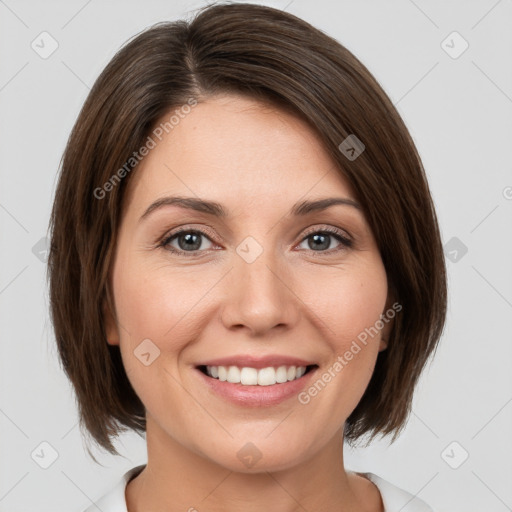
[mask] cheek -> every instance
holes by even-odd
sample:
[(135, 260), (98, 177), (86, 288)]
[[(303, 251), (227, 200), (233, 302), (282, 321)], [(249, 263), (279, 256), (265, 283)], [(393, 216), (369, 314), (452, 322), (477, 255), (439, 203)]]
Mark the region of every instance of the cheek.
[[(188, 436), (200, 438), (205, 432), (194, 430), (202, 428), (195, 415), (202, 413), (191, 402), (189, 393), (184, 393), (182, 379), (186, 372), (181, 374), (184, 350), (201, 337), (210, 319), (207, 314), (208, 300), (207, 292), (219, 281), (218, 273), (198, 272), (197, 268), (178, 268), (162, 263), (155, 265), (130, 256), (123, 260), (119, 259), (119, 266), (114, 269), (114, 290), (118, 317), (122, 326), (120, 348), (124, 367), (129, 380), (136, 393), (144, 405), (148, 415), (154, 418), (184, 444)], [(149, 363), (144, 362), (143, 353), (149, 353)], [(172, 411), (180, 411), (179, 415)]]
[[(175, 338), (174, 334), (179, 333), (189, 324), (189, 315), (209, 287), (204, 279), (199, 279), (198, 273), (192, 269), (177, 269), (162, 263), (155, 265), (129, 256), (121, 260), (114, 272), (114, 290), (116, 298), (116, 308), (119, 320), (125, 326), (125, 335), (129, 333), (132, 343), (137, 343), (146, 338), (154, 339), (156, 343), (166, 338), (167, 343)], [(172, 346), (167, 348), (172, 350)]]
[[(148, 268), (147, 264), (130, 255), (118, 259), (113, 275), (113, 284), (116, 301), (116, 310), (119, 323), (120, 349), (124, 367), (129, 381), (149, 413), (159, 408), (159, 394), (154, 391), (158, 389), (174, 389), (175, 383), (171, 375), (177, 366), (179, 354), (189, 339), (190, 329), (186, 328), (189, 321), (187, 313), (192, 306), (181, 280), (176, 278), (175, 273), (162, 269)], [(175, 411), (180, 406), (179, 400), (175, 402), (173, 397), (169, 397), (169, 403)]]
[(380, 258), (375, 258), (363, 265), (356, 263), (338, 268), (328, 273), (317, 273), (314, 278), (304, 282), (308, 284), (303, 287), (302, 296), (307, 297), (308, 306), (313, 309), (316, 316), (320, 320), (319, 325), (324, 325), (323, 330), (332, 347), (342, 349), (359, 335), (367, 329), (375, 325), (384, 311), (387, 297), (387, 279), (385, 270)]
[[(318, 376), (321, 381), (311, 392), (311, 397), (322, 393), (324, 402), (329, 402), (328, 409), (341, 419), (346, 418), (360, 400), (371, 378), (379, 351), (381, 316), (384, 312), (387, 296), (387, 277), (380, 257), (369, 264), (340, 268), (327, 275), (316, 275), (314, 280), (307, 281), (312, 284), (302, 288), (301, 296), (308, 297), (307, 304), (312, 313), (309, 318), (314, 319), (316, 329), (321, 330), (323, 337), (329, 348), (329, 356)], [(324, 387), (329, 389), (324, 395)]]
[[(113, 281), (117, 313), (120, 326), (120, 347), (124, 366), (132, 384), (142, 399), (152, 387), (161, 386), (163, 381), (170, 378), (166, 371), (176, 375), (181, 361), (180, 357), (185, 347), (200, 338), (208, 319), (205, 312), (208, 302), (207, 292), (218, 280), (218, 276), (198, 272), (193, 266), (179, 269), (163, 262), (149, 263), (132, 254), (127, 254), (124, 258), (120, 256), (114, 268)], [(143, 362), (155, 361), (146, 367)], [(146, 360), (140, 355), (149, 353)]]

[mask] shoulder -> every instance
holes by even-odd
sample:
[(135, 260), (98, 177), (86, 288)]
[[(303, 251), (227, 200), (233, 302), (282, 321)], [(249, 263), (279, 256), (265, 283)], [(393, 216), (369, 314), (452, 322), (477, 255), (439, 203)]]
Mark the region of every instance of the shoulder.
[(98, 512), (99, 509), (103, 512), (127, 512), (125, 493), (127, 483), (141, 471), (146, 465), (141, 465), (131, 469), (125, 473), (112, 489), (98, 499), (82, 512)]
[(381, 495), (384, 507), (384, 512), (434, 512), (432, 508), (419, 498), (404, 490), (398, 487), (386, 480), (372, 473), (356, 473), (366, 478), (375, 484)]

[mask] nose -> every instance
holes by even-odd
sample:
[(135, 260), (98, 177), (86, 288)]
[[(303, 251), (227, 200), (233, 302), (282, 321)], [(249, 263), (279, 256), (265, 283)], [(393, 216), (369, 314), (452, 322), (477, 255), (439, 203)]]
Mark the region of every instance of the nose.
[(287, 330), (295, 326), (300, 317), (300, 300), (294, 292), (289, 271), (283, 268), (283, 263), (279, 264), (271, 255), (271, 251), (266, 250), (254, 261), (249, 263), (237, 255), (235, 256), (234, 267), (231, 271), (225, 285), (226, 291), (224, 306), (222, 310), (222, 322), (228, 330), (246, 330), (253, 337), (267, 335), (275, 329)]

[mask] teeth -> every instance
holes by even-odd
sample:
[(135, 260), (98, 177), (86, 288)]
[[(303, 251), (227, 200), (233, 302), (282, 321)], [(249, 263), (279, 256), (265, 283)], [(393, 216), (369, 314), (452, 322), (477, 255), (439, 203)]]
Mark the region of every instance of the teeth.
[(306, 371), (306, 367), (286, 366), (281, 366), (277, 368), (269, 367), (258, 369), (247, 367), (240, 368), (236, 366), (207, 366), (206, 369), (208, 375), (221, 381), (226, 381), (232, 383), (239, 383), (243, 385), (255, 385), (264, 386), (273, 385), (277, 383), (283, 383), (297, 379), (303, 376)]
[[(227, 379), (227, 371), (226, 367), (220, 366), (221, 367), (217, 367), (218, 375), (218, 379), (221, 381), (226, 381)], [(212, 374), (209, 376), (213, 376), (213, 374)], [(207, 370), (208, 372), (208, 368), (207, 366)]]
[(243, 367), (239, 374), (240, 378), (235, 381), (231, 381), (237, 383), (239, 382), (244, 385), (258, 385), (258, 372), (255, 368)]

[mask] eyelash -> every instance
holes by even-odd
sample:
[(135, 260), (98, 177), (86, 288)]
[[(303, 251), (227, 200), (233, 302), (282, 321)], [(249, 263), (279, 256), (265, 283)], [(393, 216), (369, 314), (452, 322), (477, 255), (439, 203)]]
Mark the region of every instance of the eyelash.
[[(177, 231), (164, 235), (157, 246), (178, 255), (185, 255), (189, 257), (201, 256), (201, 253), (209, 250), (204, 250), (184, 251), (173, 247), (169, 248), (169, 245), (172, 240), (183, 234), (194, 234), (203, 236), (208, 239), (211, 243), (215, 243), (212, 239), (213, 237), (209, 232), (198, 229), (190, 229), (182, 228)], [(323, 254), (330, 254), (351, 248), (353, 246), (353, 242), (351, 239), (344, 235), (342, 231), (336, 228), (328, 227), (320, 229), (316, 229), (306, 232), (299, 245), (313, 235), (317, 234), (330, 235), (342, 244), (340, 248), (330, 249), (323, 251), (315, 251), (309, 248), (309, 252)]]

